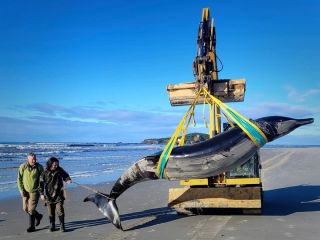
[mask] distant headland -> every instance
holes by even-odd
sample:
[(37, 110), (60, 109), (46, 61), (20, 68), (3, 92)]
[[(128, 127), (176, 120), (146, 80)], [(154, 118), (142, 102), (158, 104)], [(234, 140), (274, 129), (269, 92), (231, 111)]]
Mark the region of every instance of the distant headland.
[[(187, 134), (185, 140), (185, 144), (192, 144), (194, 143), (203, 141), (209, 139), (209, 135), (204, 133), (189, 133), (191, 134)], [(141, 142), (144, 144), (166, 144), (169, 140), (171, 138), (167, 137), (169, 138), (154, 138), (146, 139)], [(179, 139), (182, 137), (179, 137), (178, 140), (179, 142)]]

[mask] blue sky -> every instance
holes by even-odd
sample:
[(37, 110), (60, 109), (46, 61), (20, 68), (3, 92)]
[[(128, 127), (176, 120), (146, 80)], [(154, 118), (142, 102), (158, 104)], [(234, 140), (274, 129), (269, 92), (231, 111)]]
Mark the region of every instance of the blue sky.
[[(203, 7), (209, 7), (215, 20), (217, 37), (217, 52), (225, 67), (218, 77), (236, 79), (245, 78), (247, 82), (245, 102), (230, 105), (249, 118), (277, 115), (299, 118), (315, 117), (315, 124), (306, 126), (275, 142), (279, 144), (320, 144), (320, 82), (319, 77), (320, 43), (320, 2), (316, 0), (266, 0), (193, 1), (146, 0), (72, 1), (28, 1), (2, 0), (0, 7), (0, 142), (6, 141), (139, 142), (146, 138), (170, 136), (185, 111), (184, 107), (170, 107), (166, 90), (166, 84), (193, 81), (192, 62), (196, 54), (196, 38)], [(198, 126), (190, 131), (204, 131), (202, 122), (198, 121)]]

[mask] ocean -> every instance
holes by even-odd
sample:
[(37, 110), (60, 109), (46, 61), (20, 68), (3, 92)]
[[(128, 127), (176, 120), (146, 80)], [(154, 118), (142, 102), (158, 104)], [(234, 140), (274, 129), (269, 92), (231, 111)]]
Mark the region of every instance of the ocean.
[(27, 154), (33, 151), (37, 156), (38, 162), (44, 166), (48, 158), (53, 156), (58, 158), (60, 162), (60, 166), (66, 170), (74, 181), (81, 184), (95, 184), (105, 182), (110, 182), (114, 181), (130, 166), (136, 161), (147, 155), (149, 155), (162, 150), (163, 145), (154, 145), (118, 143), (30, 143), (0, 143), (0, 199), (14, 196), (19, 194), (16, 182), (18, 169), (21, 164), (26, 162)]
[[(16, 182), (18, 169), (21, 164), (26, 162), (27, 154), (32, 151), (37, 155), (37, 159), (39, 163), (45, 166), (47, 159), (52, 156), (57, 157), (60, 161), (60, 166), (64, 168), (75, 182), (82, 184), (95, 184), (105, 182), (113, 182), (130, 166), (135, 162), (145, 156), (161, 151), (164, 145), (150, 145), (134, 143), (0, 143), (0, 199), (19, 195)], [(304, 147), (319, 147), (319, 145), (309, 146), (267, 145), (263, 149), (277, 148)], [(76, 185), (72, 184), (67, 187), (72, 187)]]

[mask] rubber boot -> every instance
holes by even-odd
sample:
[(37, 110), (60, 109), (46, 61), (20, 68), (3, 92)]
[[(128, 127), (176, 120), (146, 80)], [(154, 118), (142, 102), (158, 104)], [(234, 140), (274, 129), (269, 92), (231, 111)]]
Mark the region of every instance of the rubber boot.
[(27, 232), (34, 232), (35, 230), (35, 216), (33, 215), (29, 215), (29, 229), (28, 227)]
[(55, 230), (55, 217), (49, 217), (50, 225), (50, 230), (49, 228), (50, 232), (56, 231)]
[(36, 222), (35, 220), (35, 226), (38, 226), (40, 224), (41, 220), (43, 217), (43, 215), (37, 212), (36, 211), (35, 218)]
[(61, 232), (65, 232), (65, 228), (64, 215), (60, 216), (59, 215), (60, 225), (60, 230)]

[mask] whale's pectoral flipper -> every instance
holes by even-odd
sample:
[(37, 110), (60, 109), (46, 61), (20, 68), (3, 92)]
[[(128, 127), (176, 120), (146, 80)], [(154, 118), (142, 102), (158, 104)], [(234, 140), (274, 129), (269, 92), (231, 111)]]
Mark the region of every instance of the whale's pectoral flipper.
[(83, 201), (85, 202), (90, 201), (94, 203), (95, 203), (99, 210), (103, 215), (107, 217), (110, 222), (118, 228), (118, 229), (123, 230), (122, 227), (119, 212), (116, 203), (115, 199), (110, 199), (108, 194), (103, 193), (97, 193), (87, 196)]

